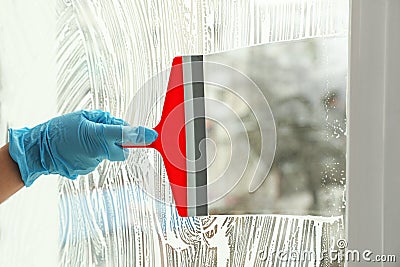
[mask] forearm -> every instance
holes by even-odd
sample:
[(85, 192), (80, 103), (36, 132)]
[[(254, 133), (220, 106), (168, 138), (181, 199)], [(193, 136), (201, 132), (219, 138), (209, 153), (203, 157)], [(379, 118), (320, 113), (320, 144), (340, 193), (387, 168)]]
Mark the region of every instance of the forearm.
[(0, 203), (4, 202), (8, 198), (19, 190), (24, 186), (18, 166), (12, 159), (9, 153), (9, 144), (7, 144), (0, 148)]

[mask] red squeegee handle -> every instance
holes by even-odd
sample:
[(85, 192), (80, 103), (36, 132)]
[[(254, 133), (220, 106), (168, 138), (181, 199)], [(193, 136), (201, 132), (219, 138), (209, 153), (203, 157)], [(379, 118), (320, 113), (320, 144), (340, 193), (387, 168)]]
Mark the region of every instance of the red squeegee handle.
[(187, 184), (186, 151), (186, 138), (185, 123), (184, 100), (184, 84), (183, 79), (182, 56), (174, 57), (171, 70), (161, 118), (159, 124), (153, 129), (158, 133), (158, 137), (152, 144), (145, 146), (122, 146), (125, 148), (155, 148), (162, 156), (168, 177), (175, 202), (179, 215), (183, 217), (187, 217)]

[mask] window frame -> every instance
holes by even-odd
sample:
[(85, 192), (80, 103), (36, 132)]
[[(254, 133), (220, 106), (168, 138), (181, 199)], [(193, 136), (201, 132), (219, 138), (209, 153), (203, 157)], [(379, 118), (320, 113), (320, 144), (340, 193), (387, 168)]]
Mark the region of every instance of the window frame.
[[(400, 68), (400, 54), (398, 50), (400, 46), (400, 33), (398, 29), (400, 22), (400, 1), (390, 0), (352, 0), (350, 9), (349, 68), (348, 104), (347, 181), (347, 206), (346, 227), (349, 249), (370, 250), (375, 254), (397, 254), (400, 247), (400, 240), (394, 236), (398, 232), (397, 227), (400, 223), (400, 212), (397, 206), (400, 201), (400, 181), (398, 177), (398, 151), (400, 151), (400, 143), (398, 139), (400, 135), (400, 108), (397, 102), (400, 97), (400, 90), (396, 90), (400, 83), (400, 76), (398, 72)], [(349, 266), (365, 266), (366, 261), (359, 262), (349, 262)], [(378, 266), (376, 262), (372, 266)]]

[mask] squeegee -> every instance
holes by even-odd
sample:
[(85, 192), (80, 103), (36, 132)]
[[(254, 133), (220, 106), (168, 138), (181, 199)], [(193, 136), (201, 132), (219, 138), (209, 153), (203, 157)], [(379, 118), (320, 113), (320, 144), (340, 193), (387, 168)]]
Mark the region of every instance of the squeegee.
[[(198, 154), (199, 150), (194, 148), (195, 143), (200, 144), (199, 141), (205, 139), (205, 112), (204, 101), (199, 100), (195, 106), (189, 99), (198, 97), (200, 98), (204, 97), (204, 88), (203, 83), (199, 82), (190, 86), (184, 84), (184, 67), (183, 62), (202, 61), (202, 56), (185, 57), (181, 56), (174, 58), (172, 65), (161, 118), (158, 124), (154, 129), (159, 135), (158, 139), (151, 144), (144, 147), (156, 149), (162, 156), (175, 202), (179, 215), (185, 217), (190, 215), (188, 212), (188, 201), (193, 201), (191, 197), (202, 197), (203, 204), (196, 207), (196, 215), (208, 215), (206, 193), (204, 189), (198, 195), (188, 194), (187, 188), (191, 181), (188, 181), (193, 175), (196, 182), (194, 186), (207, 186), (207, 171), (205, 168), (205, 159), (203, 156), (202, 166), (198, 165), (203, 169), (191, 173), (187, 171), (188, 167), (193, 161), (189, 160)], [(193, 69), (193, 75), (202, 75), (203, 69)], [(191, 122), (194, 118), (194, 111), (199, 117)], [(140, 148), (136, 146), (123, 146), (129, 148)], [(185, 100), (189, 100), (188, 102), (185, 108)], [(196, 67), (202, 67), (200, 62)]]
[[(153, 128), (159, 135), (158, 139), (150, 145), (144, 146), (134, 146), (124, 145), (125, 148), (154, 148), (161, 154), (169, 180), (172, 192), (179, 215), (184, 217), (191, 216), (205, 216), (215, 212), (210, 211), (209, 203), (225, 196), (239, 181), (241, 177), (229, 177), (229, 171), (222, 174), (219, 170), (210, 166), (216, 162), (222, 162), (215, 159), (223, 156), (224, 148), (217, 154), (215, 150), (219, 147), (218, 142), (223, 142), (223, 138), (207, 145), (207, 140), (219, 124), (230, 124), (221, 127), (228, 129), (228, 134), (235, 131), (231, 125), (239, 126), (244, 143), (248, 142), (246, 130), (237, 114), (233, 113), (227, 105), (214, 97), (212, 92), (218, 93), (218, 89), (209, 88), (210, 94), (206, 96), (204, 75), (209, 72), (230, 76), (235, 75), (230, 68), (226, 69), (222, 65), (204, 61), (204, 56), (198, 55), (194, 56), (178, 56), (173, 59), (160, 122)], [(240, 151), (240, 145), (234, 149), (230, 149), (230, 157), (234, 153), (236, 158), (243, 163), (249, 160), (249, 151)], [(270, 132), (272, 128), (270, 151), (274, 151), (275, 132), (272, 115), (267, 118), (264, 113), (261, 117), (265, 123), (271, 122)], [(263, 177), (267, 175), (273, 157), (270, 156), (267, 169)], [(236, 164), (244, 172), (247, 167), (242, 164)], [(210, 83), (221, 84), (217, 79), (213, 82), (210, 76)], [(263, 98), (262, 93), (258, 97)]]

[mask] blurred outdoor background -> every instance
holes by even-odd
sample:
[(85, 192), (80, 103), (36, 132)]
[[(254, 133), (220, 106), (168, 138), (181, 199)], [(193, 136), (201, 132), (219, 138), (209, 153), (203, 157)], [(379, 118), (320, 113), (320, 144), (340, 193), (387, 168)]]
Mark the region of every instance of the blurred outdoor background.
[[(247, 170), (238, 185), (222, 199), (211, 204), (212, 213), (225, 212), (229, 214), (264, 213), (318, 215), (330, 216), (344, 214), (345, 203), (346, 137), (346, 93), (347, 71), (347, 38), (315, 38), (297, 41), (267, 44), (209, 55), (205, 60), (216, 62), (232, 67), (246, 75), (256, 83), (269, 104), (275, 121), (276, 131), (276, 146), (275, 157), (266, 181), (255, 193), (249, 193), (248, 187), (253, 173)], [(250, 149), (250, 158), (247, 169), (253, 169), (260, 155), (261, 140), (260, 135), (268, 135), (262, 144), (271, 150), (273, 139), (272, 129), (260, 130), (253, 112), (267, 112), (265, 101), (260, 101), (255, 88), (247, 88), (241, 77), (220, 77), (225, 72), (209, 73), (208, 76), (217, 76), (231, 91), (221, 87), (206, 84), (206, 95), (219, 95), (215, 98), (228, 105), (238, 113), (241, 121), (245, 124), (249, 143), (248, 148), (239, 123), (228, 137), (225, 130), (214, 123), (209, 123), (208, 136), (215, 140), (218, 152), (213, 164), (209, 169), (209, 180), (219, 179), (215, 176), (216, 171), (225, 182), (235, 178), (243, 172), (241, 161), (246, 161), (246, 149)], [(226, 191), (227, 182), (214, 184), (208, 188), (214, 195)], [(250, 101), (246, 104), (233, 94), (236, 90), (238, 95), (245, 93)], [(228, 158), (235, 163), (224, 173)], [(242, 146), (235, 154), (230, 155), (231, 147)], [(220, 121), (221, 126), (231, 124), (230, 119)], [(205, 110), (209, 115), (218, 112), (214, 109)], [(267, 151), (270, 157), (274, 156), (271, 151)], [(269, 158), (263, 160), (268, 165)]]

